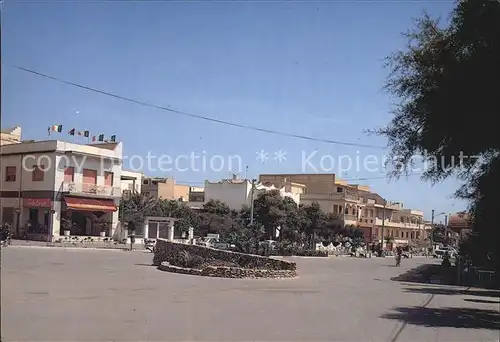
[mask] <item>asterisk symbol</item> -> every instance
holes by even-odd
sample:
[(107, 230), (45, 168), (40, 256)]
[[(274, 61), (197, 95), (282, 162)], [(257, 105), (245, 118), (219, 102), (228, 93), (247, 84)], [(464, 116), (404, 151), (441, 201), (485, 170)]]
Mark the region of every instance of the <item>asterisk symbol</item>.
[(281, 163), (282, 162), (286, 161), (286, 155), (287, 153), (283, 151), (281, 149), (275, 152), (274, 153), (274, 160), (275, 160)]
[(268, 152), (266, 152), (263, 150), (259, 151), (261, 152), (256, 152), (257, 156), (256, 160), (262, 162), (260, 163), (265, 163), (269, 158), (268, 156)]

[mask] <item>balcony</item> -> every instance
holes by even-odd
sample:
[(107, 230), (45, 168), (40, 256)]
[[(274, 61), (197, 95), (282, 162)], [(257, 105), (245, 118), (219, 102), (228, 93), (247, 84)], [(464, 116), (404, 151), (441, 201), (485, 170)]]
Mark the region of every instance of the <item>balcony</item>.
[(375, 224), (375, 220), (376, 221), (374, 217), (367, 217), (363, 216), (359, 219), (359, 223), (360, 222), (367, 224)]
[(337, 200), (344, 200), (357, 202), (361, 202), (361, 200), (359, 196), (347, 193), (341, 192), (343, 193), (332, 193), (328, 196), (330, 196), (330, 199)]
[(117, 187), (101, 185), (89, 184), (70, 182), (63, 182), (61, 191), (67, 193), (74, 195), (86, 196), (97, 197), (121, 197), (121, 188)]
[[(388, 227), (400, 228), (405, 229), (403, 228), (412, 229), (424, 229), (424, 224), (422, 223), (408, 223), (393, 221), (386, 219), (384, 225)], [(375, 218), (375, 224), (379, 226), (381, 226), (383, 220), (379, 218)]]
[(342, 217), (343, 220), (346, 221), (350, 221), (354, 222), (351, 224), (353, 224), (357, 223), (358, 219), (356, 215), (346, 214), (345, 213)]

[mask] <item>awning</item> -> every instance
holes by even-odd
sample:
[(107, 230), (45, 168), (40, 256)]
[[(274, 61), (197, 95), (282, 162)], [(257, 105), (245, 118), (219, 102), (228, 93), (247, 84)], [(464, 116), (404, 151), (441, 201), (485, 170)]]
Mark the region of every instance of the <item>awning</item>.
[(86, 211), (94, 211), (109, 212), (113, 212), (117, 210), (117, 208), (112, 199), (95, 199), (75, 197), (65, 196), (64, 199), (67, 209), (73, 210)]

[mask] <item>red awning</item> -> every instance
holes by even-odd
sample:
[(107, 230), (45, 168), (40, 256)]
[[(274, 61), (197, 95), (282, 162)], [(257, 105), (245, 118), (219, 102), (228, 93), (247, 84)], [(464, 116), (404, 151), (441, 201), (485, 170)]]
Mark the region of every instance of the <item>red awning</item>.
[(88, 211), (115, 212), (117, 208), (112, 199), (95, 199), (65, 196), (64, 198), (67, 208), (71, 210)]

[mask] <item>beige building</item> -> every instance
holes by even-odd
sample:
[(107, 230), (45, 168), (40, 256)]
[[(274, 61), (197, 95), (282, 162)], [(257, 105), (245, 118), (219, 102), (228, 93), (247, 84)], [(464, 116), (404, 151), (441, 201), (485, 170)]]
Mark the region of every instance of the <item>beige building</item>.
[(6, 145), (14, 143), (18, 143), (21, 142), (21, 127), (17, 126), (16, 127), (2, 130), (0, 132), (0, 146)]
[[(15, 235), (44, 240), (50, 239), (54, 240), (63, 235), (80, 236), (113, 236), (118, 225), (118, 213), (117, 209), (121, 196), (121, 187), (122, 143), (109, 143), (85, 145), (56, 140), (38, 141), (24, 141), (20, 141), (2, 145), (0, 153), (0, 221), (12, 224)], [(63, 222), (70, 222), (65, 227)]]
[(189, 201), (190, 191), (190, 186), (177, 184), (175, 180), (170, 178), (147, 178), (143, 178), (141, 191), (143, 195), (169, 200), (174, 200)]
[(336, 185), (336, 179), (335, 174), (263, 174), (259, 176), (259, 181), (264, 184), (269, 183), (273, 184), (278, 187), (281, 187), (289, 183), (302, 184), (305, 194), (329, 194), (335, 191)]
[[(285, 183), (289, 181), (298, 182), (305, 185), (304, 193), (300, 197), (300, 203), (309, 205), (316, 201), (325, 213), (335, 213), (344, 226), (356, 226), (362, 230), (367, 241), (382, 240), (382, 234), (386, 237), (391, 236), (396, 244), (407, 244), (412, 240), (423, 239), (427, 237), (431, 226), (423, 224), (423, 212), (418, 210), (404, 208), (403, 203), (393, 202), (388, 202), (378, 194), (373, 192), (369, 186), (348, 183), (335, 177), (335, 174), (262, 174), (259, 179), (263, 182)], [(384, 232), (382, 233), (382, 222), (384, 222)]]

